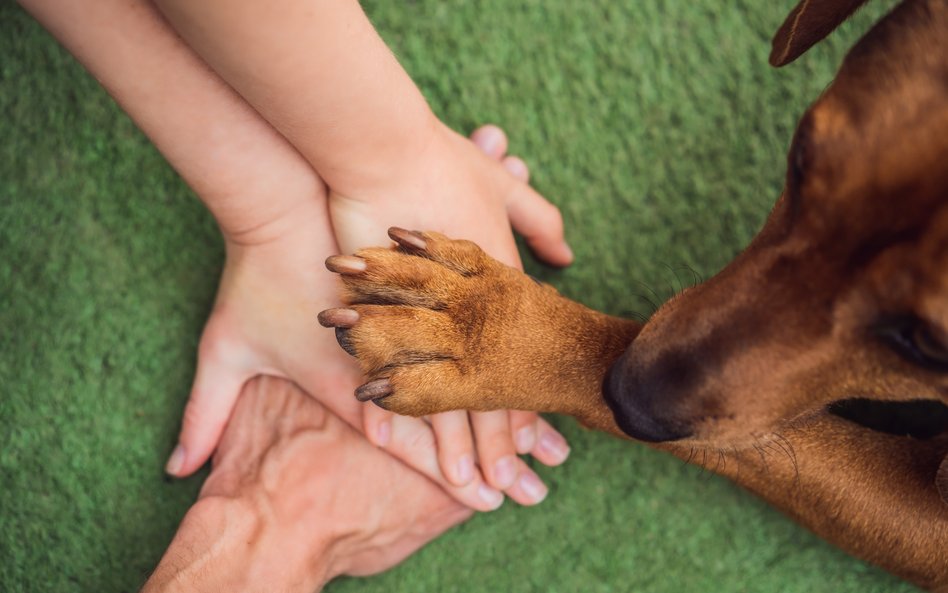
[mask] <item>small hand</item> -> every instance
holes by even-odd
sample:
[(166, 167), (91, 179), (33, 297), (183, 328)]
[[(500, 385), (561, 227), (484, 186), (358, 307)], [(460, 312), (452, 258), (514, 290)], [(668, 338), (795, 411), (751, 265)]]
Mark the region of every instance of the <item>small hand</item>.
[[(509, 265), (522, 268), (510, 226), (523, 235), (535, 253), (551, 264), (562, 266), (572, 262), (572, 253), (563, 238), (563, 226), (560, 211), (527, 185), (529, 171), (521, 159), (506, 155), (507, 137), (496, 126), (482, 126), (467, 140), (437, 122), (432, 129), (425, 153), (409, 157), (398, 179), (387, 179), (383, 188), (364, 184), (365, 177), (354, 178), (350, 184), (339, 182), (330, 191), (330, 208), (335, 234), (344, 253), (350, 253), (361, 247), (388, 244), (386, 231), (389, 226), (433, 230), (477, 242), (486, 252)], [(475, 463), (479, 463), (486, 481), (497, 489), (506, 489), (523, 477), (524, 487), (545, 496), (545, 488), (515, 455), (530, 453), (547, 466), (563, 463), (570, 449), (561, 435), (534, 413), (515, 411), (494, 411), (477, 413), (449, 412), (430, 416), (429, 420), (436, 436), (442, 473), (455, 485), (464, 485), (474, 478)], [(391, 442), (399, 424), (408, 420), (372, 406), (365, 411), (365, 434), (379, 446)]]
[[(363, 427), (362, 413), (366, 408), (351, 396), (362, 377), (353, 360), (338, 348), (332, 335), (317, 325), (315, 317), (319, 310), (338, 304), (339, 283), (324, 266), (324, 258), (337, 252), (328, 224), (324, 204), (315, 200), (293, 212), (291, 220), (261, 243), (228, 242), (226, 262), (216, 302), (199, 345), (197, 374), (185, 412), (179, 443), (168, 462), (167, 471), (176, 476), (190, 475), (208, 459), (217, 445), (243, 385), (253, 377), (264, 373), (290, 379), (314, 395), (334, 413), (356, 428)], [(476, 510), (493, 510), (504, 500), (500, 490), (487, 486), (478, 474), (464, 486), (456, 486), (446, 480), (439, 467), (435, 437), (430, 426), (417, 418), (392, 423), (387, 451), (437, 483), (458, 500)], [(524, 475), (525, 485), (517, 483), (507, 493), (524, 505), (539, 502), (535, 492), (529, 491), (530, 484), (540, 481), (529, 469)]]

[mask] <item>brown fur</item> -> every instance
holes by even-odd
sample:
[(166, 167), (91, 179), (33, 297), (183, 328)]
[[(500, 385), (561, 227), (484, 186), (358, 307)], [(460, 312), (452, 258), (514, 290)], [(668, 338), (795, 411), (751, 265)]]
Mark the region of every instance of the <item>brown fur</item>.
[[(574, 415), (588, 426), (622, 436), (636, 433), (636, 421), (664, 430), (678, 440), (653, 438), (657, 447), (721, 473), (752, 490), (830, 541), (924, 587), (948, 591), (948, 434), (947, 430), (925, 439), (891, 435), (867, 428), (829, 412), (828, 405), (855, 397), (881, 401), (924, 399), (948, 403), (948, 372), (918, 360), (892, 341), (926, 339), (926, 352), (948, 340), (948, 4), (944, 0), (907, 0), (852, 49), (833, 84), (803, 117), (791, 148), (786, 186), (763, 230), (742, 255), (715, 277), (668, 302), (644, 326), (595, 312), (487, 257), (476, 245), (433, 234), (393, 230), (398, 249), (363, 249), (364, 271), (344, 258), (330, 259), (330, 268), (342, 273), (351, 307), (359, 314), (325, 311), (320, 320), (336, 327), (340, 342), (359, 359), (373, 386), (370, 395), (385, 408), (415, 416), (455, 409), (525, 409)], [(788, 453), (784, 462), (759, 454), (762, 446), (781, 447)], [(841, 1), (837, 15), (859, 3)]]

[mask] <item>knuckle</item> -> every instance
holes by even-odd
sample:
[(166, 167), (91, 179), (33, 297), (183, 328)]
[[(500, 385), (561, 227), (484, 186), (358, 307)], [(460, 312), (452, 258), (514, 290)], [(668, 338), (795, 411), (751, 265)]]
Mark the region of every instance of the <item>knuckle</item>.
[(479, 453), (489, 456), (500, 456), (513, 451), (514, 447), (513, 441), (510, 432), (506, 426), (475, 429), (477, 446)]
[(511, 428), (513, 431), (535, 423), (538, 421), (538, 415), (533, 412), (512, 411), (509, 415)]
[(203, 333), (198, 346), (198, 354), (199, 360), (218, 360), (225, 357), (228, 351), (233, 349), (234, 339), (223, 325), (213, 320), (208, 323)]
[(432, 432), (425, 427), (419, 427), (413, 430), (407, 435), (403, 441), (404, 446), (407, 451), (429, 451), (435, 444)]
[(472, 452), (473, 447), (470, 438), (459, 430), (439, 430), (435, 429), (435, 438), (438, 448), (439, 457), (445, 462), (454, 461), (466, 453)]
[(187, 404), (184, 410), (182, 421), (182, 435), (193, 435), (206, 428), (206, 415), (200, 404), (198, 399), (192, 398)]

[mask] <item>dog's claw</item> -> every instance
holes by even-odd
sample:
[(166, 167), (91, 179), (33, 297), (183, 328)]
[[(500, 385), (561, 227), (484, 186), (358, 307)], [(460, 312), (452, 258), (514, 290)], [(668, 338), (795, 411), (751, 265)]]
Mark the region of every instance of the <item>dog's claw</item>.
[(354, 357), (358, 356), (349, 336), (349, 329), (342, 327), (335, 327), (335, 335), (338, 345), (350, 355)]
[(320, 312), (317, 317), (318, 322), (324, 327), (346, 328), (350, 328), (358, 322), (359, 318), (358, 312), (352, 309), (344, 308), (332, 308)]
[(392, 386), (388, 378), (374, 380), (359, 387), (355, 390), (355, 395), (358, 400), (363, 402), (387, 396), (392, 393)]
[(392, 227), (388, 229), (388, 234), (391, 239), (404, 248), (411, 250), (423, 251), (427, 249), (427, 243), (422, 234), (416, 231), (411, 231), (396, 227)]
[(344, 274), (356, 274), (366, 271), (366, 261), (360, 257), (345, 255), (335, 255), (327, 258), (325, 261), (326, 268), (335, 273)]

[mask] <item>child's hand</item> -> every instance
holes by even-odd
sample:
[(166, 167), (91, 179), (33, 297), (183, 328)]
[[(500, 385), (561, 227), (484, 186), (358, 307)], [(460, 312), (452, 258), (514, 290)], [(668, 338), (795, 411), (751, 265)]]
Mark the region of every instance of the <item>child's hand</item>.
[[(179, 447), (172, 455), (167, 468), (170, 474), (185, 477), (204, 463), (216, 447), (244, 383), (258, 374), (269, 374), (289, 378), (310, 394), (317, 394), (324, 405), (357, 429), (363, 425), (362, 411), (367, 408), (351, 395), (362, 379), (355, 362), (338, 347), (332, 334), (316, 323), (316, 312), (337, 303), (338, 282), (322, 263), (328, 255), (337, 253), (323, 200), (313, 200), (293, 212), (290, 221), (269, 230), (264, 241), (258, 232), (251, 244), (227, 243), (227, 259), (215, 306), (201, 339), (196, 379), (184, 416)], [(420, 419), (400, 418), (392, 424), (392, 439), (386, 450), (438, 484), (460, 502), (476, 510), (493, 510), (504, 500), (498, 489), (489, 488), (478, 475), (462, 488), (454, 486), (440, 473), (435, 438), (430, 426)], [(534, 504), (541, 499), (529, 486), (541, 482), (518, 458), (517, 467), (522, 479), (505, 492), (520, 504)]]
[[(520, 159), (506, 156), (507, 138), (495, 125), (478, 128), (469, 141), (437, 122), (433, 126), (423, 154), (409, 156), (394, 178), (385, 178), (383, 184), (370, 181), (378, 176), (355, 171), (350, 180), (337, 178), (330, 190), (330, 211), (335, 234), (343, 253), (350, 253), (361, 247), (388, 244), (387, 229), (392, 226), (436, 232), (477, 242), (488, 254), (512, 266), (522, 268), (510, 226), (522, 234), (538, 257), (554, 265), (565, 266), (572, 262), (572, 253), (563, 238), (563, 222), (558, 209), (528, 186), (528, 170)], [(533, 412), (501, 411), (482, 413), (451, 412), (432, 416), (430, 421), (438, 443), (438, 455), (443, 473), (455, 486), (469, 483), (475, 476), (474, 465), (478, 462), (488, 483), (502, 491), (514, 484), (525, 467), (514, 455), (529, 453), (548, 466), (563, 462), (570, 451), (563, 437)], [(405, 420), (371, 405), (364, 413), (366, 435), (380, 446), (393, 442), (393, 426)], [(545, 487), (526, 479), (527, 486), (545, 494)]]

